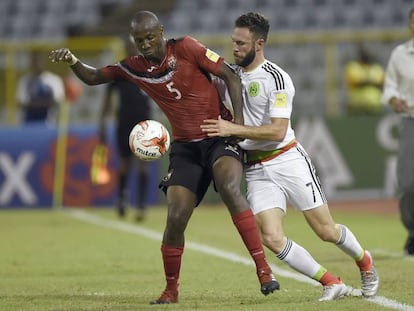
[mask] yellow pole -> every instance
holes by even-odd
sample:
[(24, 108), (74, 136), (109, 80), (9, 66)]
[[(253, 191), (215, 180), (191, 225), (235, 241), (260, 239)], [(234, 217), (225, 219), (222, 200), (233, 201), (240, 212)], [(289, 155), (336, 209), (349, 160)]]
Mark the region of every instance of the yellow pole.
[(69, 118), (69, 104), (67, 100), (64, 100), (60, 107), (59, 116), (57, 135), (55, 171), (54, 177), (53, 198), (53, 209), (61, 209), (63, 206), (64, 184), (65, 176), (66, 159), (67, 145), (68, 130)]

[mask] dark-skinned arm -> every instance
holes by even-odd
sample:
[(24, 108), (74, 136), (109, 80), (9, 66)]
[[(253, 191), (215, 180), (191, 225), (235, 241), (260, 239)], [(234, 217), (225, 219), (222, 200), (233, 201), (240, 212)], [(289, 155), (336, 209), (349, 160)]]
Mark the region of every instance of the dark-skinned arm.
[(61, 48), (56, 50), (52, 50), (49, 54), (49, 58), (52, 62), (57, 63), (62, 62), (68, 64), (77, 77), (87, 85), (97, 85), (106, 83), (112, 81), (112, 79), (104, 75), (101, 70), (85, 64), (78, 60), (70, 50), (66, 48)]
[(244, 123), (243, 110), (243, 106), (242, 87), (240, 79), (234, 72), (230, 66), (225, 62), (224, 62), (219, 73), (216, 75), (225, 81), (232, 102), (234, 113), (234, 123), (243, 125)]

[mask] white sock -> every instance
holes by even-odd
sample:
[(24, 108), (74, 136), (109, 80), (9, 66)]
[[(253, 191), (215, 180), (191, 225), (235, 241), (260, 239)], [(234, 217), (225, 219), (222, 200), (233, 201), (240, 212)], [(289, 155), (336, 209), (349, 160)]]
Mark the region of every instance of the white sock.
[(290, 267), (303, 274), (311, 278), (313, 278), (323, 267), (318, 263), (315, 260), (307, 250), (302, 247), (291, 240), (287, 239), (284, 249), (278, 254), (275, 254), (277, 258), (287, 263)]
[(341, 230), (341, 234), (339, 239), (336, 243), (337, 246), (343, 251), (354, 259), (361, 259), (361, 256), (363, 256), (364, 250), (352, 232), (345, 226), (341, 224), (340, 226)]

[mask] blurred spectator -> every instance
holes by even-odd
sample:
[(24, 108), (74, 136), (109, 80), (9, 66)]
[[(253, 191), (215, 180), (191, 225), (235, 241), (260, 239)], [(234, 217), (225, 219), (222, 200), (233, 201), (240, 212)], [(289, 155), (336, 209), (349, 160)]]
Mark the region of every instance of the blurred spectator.
[(383, 106), (381, 102), (382, 87), (384, 80), (384, 70), (382, 66), (378, 64), (370, 51), (363, 45), (361, 43), (358, 47), (358, 59), (348, 62), (345, 67), (345, 79), (347, 90), (347, 109), (348, 115), (377, 115), (383, 113)]
[(414, 153), (414, 76), (413, 72), (414, 64), (414, 8), (409, 11), (409, 27), (411, 31), (412, 38), (408, 41), (399, 45), (393, 49), (387, 67), (384, 87), (383, 100), (385, 104), (390, 105), (393, 110), (401, 116), (398, 160), (397, 175), (400, 193), (399, 205), (401, 221), (408, 232), (408, 236), (404, 248), (406, 254), (414, 256)]
[[(124, 217), (127, 205), (127, 185), (129, 173), (131, 170), (131, 164), (135, 162), (137, 169), (137, 184), (140, 188), (137, 192), (136, 205), (137, 212), (135, 220), (140, 221), (144, 219), (146, 210), (146, 201), (149, 171), (149, 167), (148, 163), (135, 157), (131, 151), (129, 145), (129, 134), (133, 127), (139, 122), (143, 120), (150, 119), (152, 114), (149, 97), (139, 88), (134, 84), (127, 80), (117, 80), (108, 84), (106, 88), (103, 105), (100, 117), (99, 132), (100, 142), (106, 144), (106, 124), (105, 120), (109, 113), (111, 107), (115, 101), (113, 95), (118, 95), (118, 109), (116, 115), (116, 130), (117, 150), (120, 157), (120, 166), (118, 170), (118, 190), (117, 211), (119, 216)], [(136, 47), (129, 38), (125, 40), (125, 49), (128, 56), (137, 54)]]
[(47, 55), (39, 51), (32, 51), (30, 54), (30, 63), (29, 72), (22, 76), (18, 82), (16, 96), (20, 107), (23, 113), (23, 122), (27, 124), (27, 123), (55, 121), (58, 105), (64, 100), (65, 96), (63, 81), (58, 75), (45, 70), (45, 60), (47, 59)]
[(63, 79), (64, 89), (65, 95), (68, 103), (72, 104), (77, 102), (78, 99), (82, 96), (83, 92), (83, 87), (81, 83), (79, 81), (74, 75), (72, 71), (69, 71)]

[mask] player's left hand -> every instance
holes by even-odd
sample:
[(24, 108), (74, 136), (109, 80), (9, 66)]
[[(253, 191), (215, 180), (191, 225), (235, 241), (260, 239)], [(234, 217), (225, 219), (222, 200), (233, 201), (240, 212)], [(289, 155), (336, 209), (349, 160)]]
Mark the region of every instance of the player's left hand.
[(74, 65), (78, 60), (72, 52), (67, 48), (61, 48), (54, 50), (50, 51), (49, 56), (50, 61), (54, 63), (64, 62), (70, 65)]
[(209, 119), (203, 120), (204, 124), (200, 125), (201, 130), (206, 133), (210, 137), (215, 137), (219, 136), (224, 137), (228, 137), (233, 135), (232, 128), (233, 125), (234, 127), (234, 123), (231, 122), (223, 119), (219, 116), (218, 119)]

